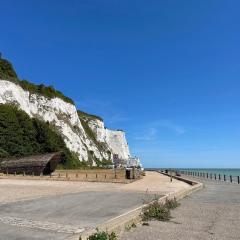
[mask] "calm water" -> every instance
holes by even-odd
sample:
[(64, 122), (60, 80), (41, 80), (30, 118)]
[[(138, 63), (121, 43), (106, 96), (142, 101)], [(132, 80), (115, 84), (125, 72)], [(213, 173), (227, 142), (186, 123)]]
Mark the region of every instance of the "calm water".
[(187, 169), (180, 169), (178, 170), (183, 170), (195, 172), (209, 173), (216, 174), (227, 175), (231, 176), (229, 175), (236, 176), (240, 176), (240, 169), (222, 169), (224, 168), (216, 169), (197, 169), (193, 168), (191, 169), (185, 168)]
[[(210, 169), (204, 168), (177, 168), (173, 170), (194, 172), (205, 173), (212, 174), (212, 178), (216, 177), (214, 175), (215, 173), (218, 180), (219, 176), (220, 173), (220, 176), (221, 180), (223, 180), (223, 176), (226, 175), (226, 180), (228, 181), (230, 180), (230, 176), (232, 176), (233, 183), (237, 181), (237, 176), (240, 176), (240, 169), (235, 169), (213, 168), (208, 168)], [(153, 170), (164, 170), (160, 168), (156, 168), (154, 169), (150, 169)], [(209, 177), (210, 179), (210, 174)]]
[[(214, 168), (177, 168), (174, 170), (179, 170), (195, 172), (207, 173), (218, 174), (225, 175), (240, 176), (240, 169), (234, 169)], [(160, 170), (163, 168), (153, 168), (150, 170)], [(164, 168), (162, 169), (166, 169), (168, 168)], [(148, 168), (145, 169), (148, 170)], [(170, 167), (169, 169), (171, 169)]]

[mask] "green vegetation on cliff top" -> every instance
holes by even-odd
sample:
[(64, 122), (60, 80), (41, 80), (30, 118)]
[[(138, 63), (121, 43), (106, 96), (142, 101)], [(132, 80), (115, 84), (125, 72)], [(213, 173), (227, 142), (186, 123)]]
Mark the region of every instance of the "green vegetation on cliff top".
[(102, 121), (104, 120), (100, 117), (95, 115), (89, 114), (85, 112), (79, 110), (77, 111), (78, 113), (79, 118), (84, 120), (87, 121), (85, 120), (89, 121), (92, 120), (97, 120), (95, 119)]
[(39, 94), (51, 99), (57, 97), (69, 103), (74, 104), (73, 100), (68, 97), (67, 98), (64, 94), (57, 90), (52, 86), (46, 86), (42, 84), (38, 85), (32, 83), (26, 80), (20, 80), (17, 75), (12, 65), (9, 61), (4, 59), (0, 59), (0, 79), (3, 80), (7, 80), (19, 85), (25, 90), (30, 92), (31, 93)]
[[(17, 157), (37, 154), (61, 151), (62, 153), (62, 161), (59, 168), (66, 169), (88, 167), (86, 162), (80, 162), (76, 154), (69, 151), (62, 137), (55, 131), (54, 127), (49, 124), (34, 118), (32, 119), (23, 111), (12, 105), (4, 105), (0, 104), (0, 158), (11, 157)], [(7, 80), (19, 85), (25, 90), (29, 91), (31, 93), (42, 95), (50, 99), (56, 97), (60, 98), (66, 102), (73, 104), (75, 103), (69, 98), (65, 96), (59, 91), (55, 90), (52, 86), (47, 87), (42, 84), (38, 85), (29, 82), (25, 80), (20, 80), (17, 75), (12, 65), (8, 60), (0, 59), (0, 80)], [(88, 136), (94, 143), (101, 152), (106, 151), (110, 154), (104, 143), (101, 143), (97, 141), (95, 134), (88, 125), (89, 120), (96, 120), (104, 121), (101, 117), (89, 114), (82, 111), (78, 110), (78, 114), (85, 131)], [(110, 165), (111, 161), (104, 158), (102, 162), (94, 156), (93, 152), (89, 151), (89, 162), (95, 161), (98, 166)]]

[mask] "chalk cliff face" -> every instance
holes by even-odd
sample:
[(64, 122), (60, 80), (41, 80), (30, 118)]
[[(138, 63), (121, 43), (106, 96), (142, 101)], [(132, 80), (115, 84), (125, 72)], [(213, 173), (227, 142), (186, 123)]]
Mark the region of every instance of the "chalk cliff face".
[[(50, 99), (40, 95), (28, 92), (16, 84), (5, 80), (0, 80), (0, 104), (14, 104), (27, 113), (30, 117), (34, 117), (50, 123), (62, 136), (68, 148), (77, 154), (80, 161), (85, 161), (89, 160), (89, 155), (94, 156), (94, 158), (100, 161), (104, 159), (108, 160), (112, 160), (113, 154), (118, 154), (119, 157), (125, 159), (130, 156), (129, 150), (125, 136), (125, 133), (121, 131), (115, 131), (104, 128), (104, 122), (96, 118), (87, 119), (80, 119), (76, 107), (72, 104), (66, 102), (59, 98), (52, 98)], [(90, 129), (93, 134), (88, 133)]]
[(104, 127), (104, 123), (102, 121), (98, 120), (92, 120), (88, 122), (89, 126), (97, 136), (97, 141), (106, 143), (111, 149), (114, 154), (118, 154), (119, 157), (124, 159), (128, 159), (130, 156), (130, 154), (127, 142), (125, 137), (125, 133), (123, 131), (119, 130), (118, 131), (110, 130)]

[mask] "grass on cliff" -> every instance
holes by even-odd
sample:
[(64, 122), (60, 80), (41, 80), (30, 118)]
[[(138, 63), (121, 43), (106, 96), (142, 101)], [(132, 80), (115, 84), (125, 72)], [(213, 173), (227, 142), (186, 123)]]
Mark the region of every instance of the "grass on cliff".
[(95, 115), (89, 114), (85, 112), (79, 110), (77, 111), (78, 113), (79, 118), (84, 120), (87, 121), (85, 120), (89, 121), (92, 120), (97, 120), (95, 119), (102, 121), (104, 120), (100, 117)]
[[(98, 141), (94, 132), (89, 126), (88, 124), (89, 120), (85, 118), (80, 114), (79, 116), (80, 120), (85, 132), (87, 135), (89, 139), (91, 139), (100, 152), (105, 152), (108, 154), (108, 158), (110, 159), (111, 153), (107, 147), (105, 143), (101, 142)], [(107, 159), (104, 159), (100, 161), (98, 158), (96, 158), (93, 152), (94, 151), (88, 151), (88, 160), (90, 167), (93, 163), (93, 160), (97, 165), (97, 167), (102, 167), (104, 168), (112, 164), (112, 161)], [(79, 110), (78, 113), (79, 115)]]
[(28, 91), (31, 93), (39, 94), (51, 99), (57, 97), (69, 103), (74, 104), (73, 100), (66, 96), (64, 94), (57, 90), (52, 86), (46, 86), (42, 84), (38, 85), (32, 83), (26, 80), (20, 80), (17, 75), (16, 71), (15, 71), (13, 66), (8, 60), (4, 59), (0, 59), (0, 79), (10, 81), (16, 84), (21, 86), (24, 90)]

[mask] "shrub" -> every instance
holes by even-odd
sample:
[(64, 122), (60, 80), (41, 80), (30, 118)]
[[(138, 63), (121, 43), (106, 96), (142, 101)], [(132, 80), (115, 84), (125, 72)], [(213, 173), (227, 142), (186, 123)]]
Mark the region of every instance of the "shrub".
[(179, 205), (180, 207), (180, 202), (179, 204), (174, 196), (174, 199), (166, 200), (165, 206), (169, 209), (174, 209), (178, 207)]
[(11, 63), (8, 61), (4, 59), (0, 59), (0, 79), (16, 79), (17, 77), (17, 75)]
[(79, 110), (78, 111), (79, 118), (86, 120), (89, 120), (87, 121), (92, 120), (97, 120), (95, 119), (102, 121), (104, 120), (101, 118), (101, 117), (87, 113)]
[(158, 200), (154, 200), (154, 201), (145, 207), (143, 208), (141, 216), (143, 221), (155, 220), (162, 221), (166, 221), (170, 220), (171, 217), (169, 208), (168, 208), (163, 204), (159, 203)]
[(37, 119), (31, 118), (23, 111), (18, 109), (16, 106), (0, 104), (0, 158), (11, 157), (17, 157), (38, 154), (62, 151), (62, 157), (61, 164), (63, 168), (75, 168), (80, 167), (82, 163), (78, 160), (77, 156), (70, 152), (61, 136), (47, 123), (41, 121)]
[(86, 239), (91, 240), (117, 240), (117, 237), (115, 233), (114, 232), (110, 233), (110, 234), (104, 231), (101, 232), (97, 231), (97, 232), (93, 234)]

